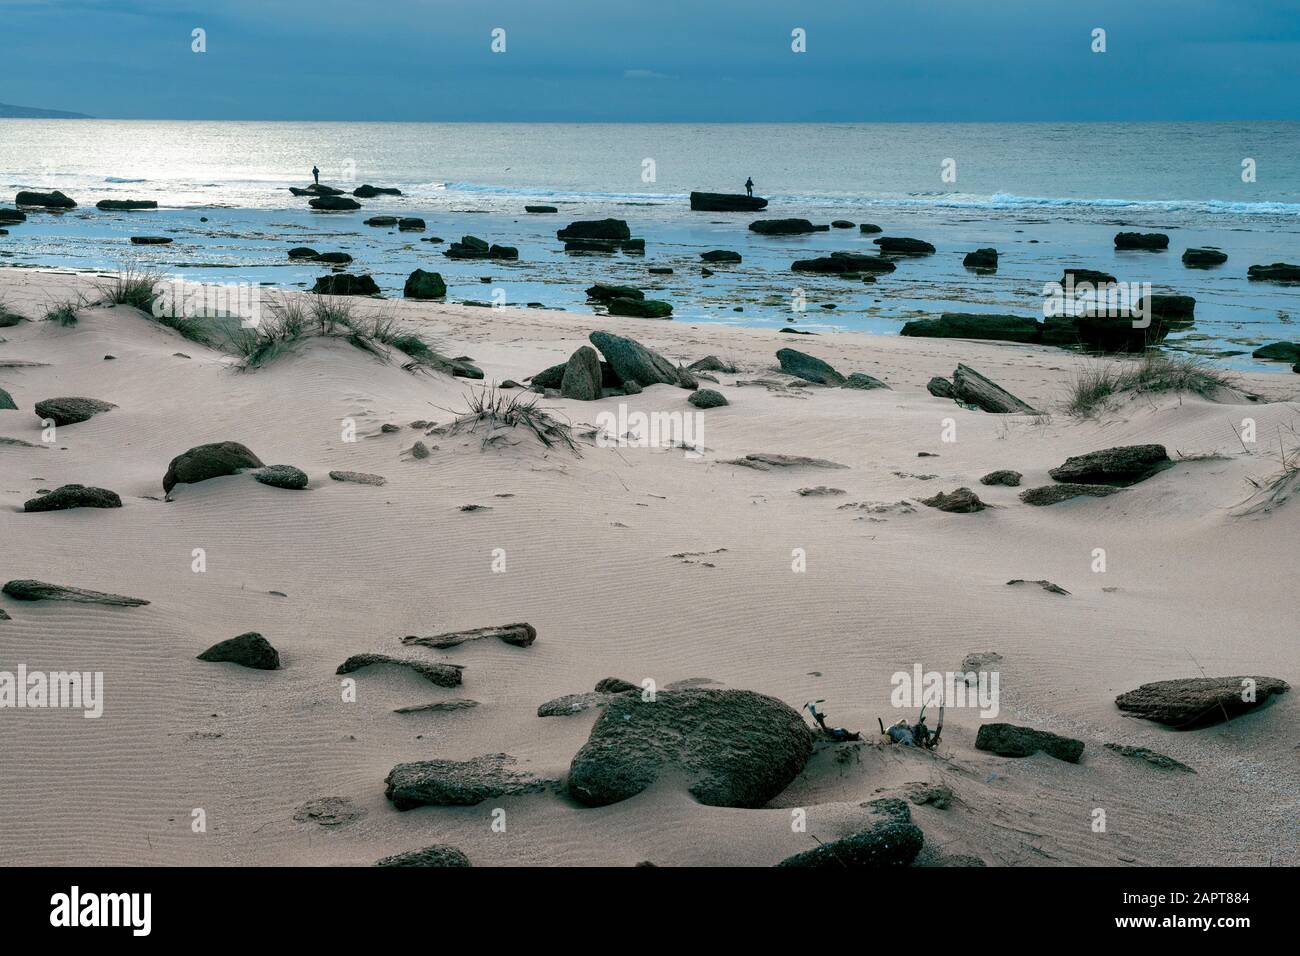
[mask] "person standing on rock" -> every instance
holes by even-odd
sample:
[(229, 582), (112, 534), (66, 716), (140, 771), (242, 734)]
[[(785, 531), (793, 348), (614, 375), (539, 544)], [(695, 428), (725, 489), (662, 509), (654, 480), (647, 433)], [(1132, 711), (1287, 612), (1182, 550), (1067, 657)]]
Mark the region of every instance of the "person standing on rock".
[(745, 186), (748, 196), (752, 198), (753, 194), (753, 189), (754, 185), (752, 177), (748, 177)]
[(313, 165), (312, 173), (315, 184), (319, 186), (319, 168)]

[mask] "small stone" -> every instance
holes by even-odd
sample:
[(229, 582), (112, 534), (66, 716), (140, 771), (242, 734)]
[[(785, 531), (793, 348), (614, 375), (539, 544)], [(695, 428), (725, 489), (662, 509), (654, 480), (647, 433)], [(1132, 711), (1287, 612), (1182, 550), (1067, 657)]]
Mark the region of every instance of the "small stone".
[(1023, 475), (1015, 470), (998, 470), (989, 473), (980, 478), (980, 483), (989, 486), (998, 485), (1012, 487), (1020, 486)]
[(729, 404), (728, 400), (720, 393), (708, 388), (695, 391), (688, 399), (689, 403), (698, 408), (712, 408), (725, 406)]
[(255, 669), (266, 670), (274, 670), (280, 668), (280, 659), (277, 651), (260, 633), (250, 632), (215, 644), (196, 657), (200, 660), (210, 662), (228, 662)]
[(287, 465), (270, 465), (253, 472), (253, 477), (259, 482), (274, 487), (293, 490), (300, 490), (306, 488), (308, 483), (308, 477), (305, 472), (293, 466)]

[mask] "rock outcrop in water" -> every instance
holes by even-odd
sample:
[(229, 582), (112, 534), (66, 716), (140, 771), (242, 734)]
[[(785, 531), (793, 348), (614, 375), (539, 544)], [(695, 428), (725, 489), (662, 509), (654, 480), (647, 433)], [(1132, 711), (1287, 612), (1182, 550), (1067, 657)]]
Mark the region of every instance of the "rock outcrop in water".
[(810, 220), (798, 218), (785, 218), (783, 219), (755, 220), (749, 224), (748, 229), (762, 235), (795, 235), (812, 233), (827, 228), (815, 226)]
[(326, 195), (328, 196), (318, 196), (309, 200), (309, 206), (313, 209), (320, 211), (353, 211), (361, 208), (361, 204), (354, 199), (344, 196)]
[(1300, 265), (1279, 262), (1268, 265), (1251, 265), (1248, 270), (1248, 279), (1255, 281), (1300, 282)]
[(698, 211), (754, 211), (764, 209), (768, 204), (768, 200), (764, 198), (739, 194), (722, 194), (692, 191), (690, 195), (690, 209)]
[(96, 208), (107, 211), (129, 211), (158, 209), (158, 201), (150, 200), (119, 200), (105, 199), (96, 203)]
[(1155, 233), (1119, 232), (1114, 238), (1114, 247), (1118, 250), (1150, 250), (1155, 251), (1168, 249), (1169, 238), (1166, 234)]
[(77, 203), (60, 191), (43, 192), (22, 190), (16, 194), (15, 205), (20, 206), (27, 206), (57, 209), (65, 209), (76, 208)]

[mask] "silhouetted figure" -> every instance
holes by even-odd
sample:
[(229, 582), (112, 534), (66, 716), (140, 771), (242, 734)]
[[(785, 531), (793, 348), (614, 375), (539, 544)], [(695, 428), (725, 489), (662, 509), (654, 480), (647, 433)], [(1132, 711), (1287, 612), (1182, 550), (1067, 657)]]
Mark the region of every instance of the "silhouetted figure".
[(313, 166), (312, 173), (314, 180), (315, 184), (319, 186), (319, 169), (315, 166)]
[(753, 190), (754, 184), (751, 176), (749, 179), (748, 177), (745, 186), (746, 190), (749, 197), (753, 197)]

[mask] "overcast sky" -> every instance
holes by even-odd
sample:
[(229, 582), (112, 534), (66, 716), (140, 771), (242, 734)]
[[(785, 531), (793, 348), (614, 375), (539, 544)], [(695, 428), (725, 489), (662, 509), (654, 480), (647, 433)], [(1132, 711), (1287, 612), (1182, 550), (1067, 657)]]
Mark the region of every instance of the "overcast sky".
[[(642, 0), (203, 0), (0, 0), (4, 61), (0, 76), (0, 102), (123, 118), (551, 121), (896, 121), (1300, 119), (1300, 0)], [(191, 53), (191, 30), (206, 29), (207, 53)], [(793, 29), (806, 30), (806, 53), (791, 51)], [(1106, 53), (1092, 53), (1094, 28), (1105, 28)], [(491, 52), (493, 28), (505, 30), (505, 53)]]

